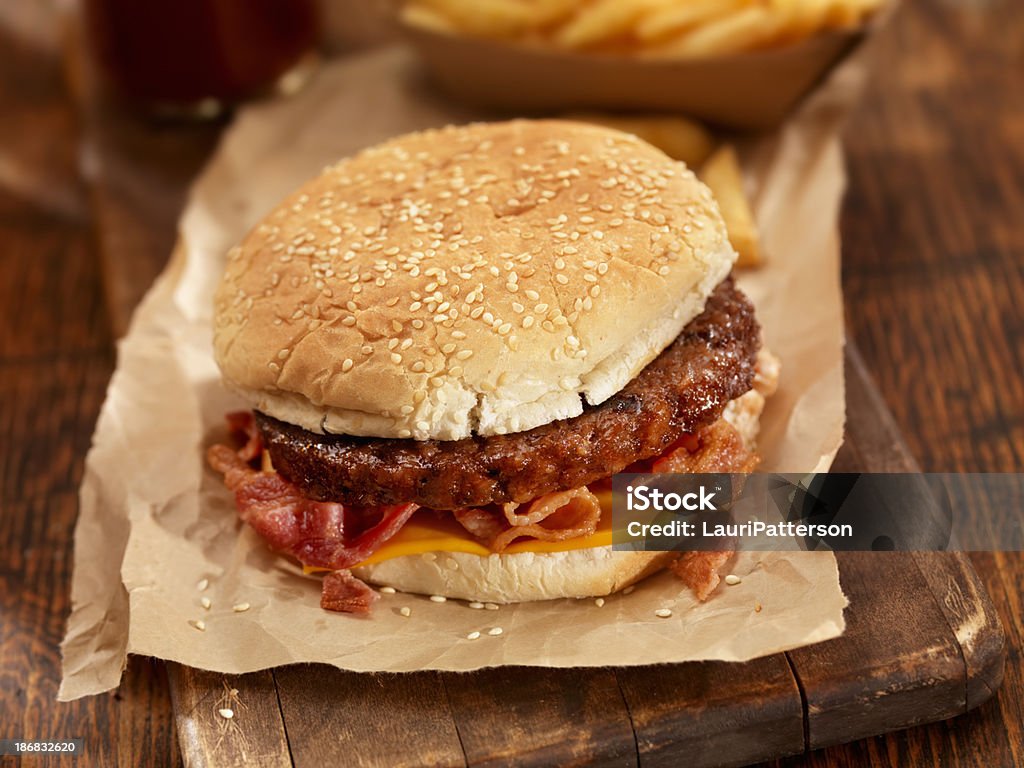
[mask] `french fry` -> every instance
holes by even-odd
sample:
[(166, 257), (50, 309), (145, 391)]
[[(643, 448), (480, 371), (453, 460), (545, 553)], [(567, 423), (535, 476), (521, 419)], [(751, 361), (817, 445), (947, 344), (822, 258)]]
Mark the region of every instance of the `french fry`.
[(415, 4), (446, 18), (461, 31), (470, 35), (495, 38), (506, 38), (518, 36), (529, 29), (532, 16), (528, 6), (516, 0), (416, 0)]
[(422, 5), (411, 3), (403, 7), (400, 14), (402, 22), (410, 26), (435, 32), (452, 33), (459, 31), (449, 18), (444, 15)]
[(699, 58), (731, 55), (751, 50), (793, 44), (829, 29), (848, 29), (861, 24), (890, 0), (406, 0), (401, 17), (406, 24), (436, 31), (497, 39), (527, 41), (570, 49), (601, 50), (665, 58)]
[(645, 15), (636, 25), (636, 36), (645, 43), (676, 35), (685, 30), (699, 26), (711, 20), (731, 13), (741, 6), (743, 0), (692, 0), (657, 9)]
[(713, 151), (715, 144), (713, 137), (703, 125), (695, 121), (677, 116), (653, 115), (635, 115), (623, 116), (598, 113), (575, 113), (566, 115), (567, 118), (612, 128), (633, 134), (657, 147), (674, 159), (682, 161), (692, 168), (698, 168)]
[(857, 26), (864, 21), (866, 17), (875, 12), (883, 5), (883, 0), (833, 0), (829, 4), (827, 18), (829, 25), (841, 28)]
[(638, 19), (648, 10), (668, 2), (668, 0), (597, 0), (592, 4), (584, 5), (571, 21), (560, 30), (556, 38), (559, 44), (568, 48), (579, 48), (595, 45), (631, 32)]
[(730, 242), (738, 254), (737, 266), (742, 268), (757, 267), (763, 263), (759, 232), (749, 203), (744, 192), (742, 175), (736, 151), (732, 145), (726, 144), (716, 150), (700, 169), (698, 176), (711, 190), (717, 202), (726, 226)]
[(775, 0), (777, 12), (783, 19), (783, 23), (776, 38), (771, 43), (781, 45), (802, 40), (810, 37), (820, 31), (827, 22), (829, 9), (834, 0)]
[(532, 16), (530, 25), (537, 29), (550, 27), (565, 21), (573, 15), (579, 8), (581, 0), (530, 0), (529, 5)]
[(778, 15), (765, 7), (758, 5), (748, 7), (736, 12), (713, 20), (692, 30), (652, 51), (658, 55), (685, 58), (699, 58), (734, 54), (750, 50), (776, 36), (783, 27), (783, 21)]

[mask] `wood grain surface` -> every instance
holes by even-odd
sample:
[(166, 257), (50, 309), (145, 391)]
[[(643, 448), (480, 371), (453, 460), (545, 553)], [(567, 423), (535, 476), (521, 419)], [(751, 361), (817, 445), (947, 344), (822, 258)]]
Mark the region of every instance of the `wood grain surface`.
[[(922, 468), (934, 471), (1020, 471), (1024, 458), (1024, 312), (1024, 224), (1024, 69), (1021, 65), (1024, 7), (1021, 3), (947, 0), (941, 3), (905, 3), (878, 46), (879, 77), (847, 130), (850, 189), (843, 220), (844, 282), (849, 325), (887, 404)], [(78, 110), (62, 69), (59, 27), (49, 2), (8, 0), (0, 5), (0, 307), (0, 630), (0, 736), (35, 738), (85, 737), (89, 765), (173, 765), (181, 763), (164, 666), (133, 658), (119, 692), (68, 704), (54, 703), (59, 674), (58, 645), (69, 606), (70, 544), (83, 458), (114, 360), (114, 339), (123, 329), (123, 319), (169, 251), (148, 244), (172, 241), (175, 212), (164, 213), (165, 231), (137, 229), (138, 273), (117, 285), (104, 285), (89, 176), (95, 172), (79, 143), (90, 118)], [(1006, 680), (997, 696), (966, 716), (778, 761), (773, 766), (1024, 766), (1024, 672), (1021, 665), (1024, 556), (1006, 553), (977, 553), (971, 556), (1007, 632)], [(171, 205), (215, 138), (215, 132), (201, 138), (205, 148), (171, 129), (134, 126), (139, 163), (163, 140), (178, 165), (164, 176)], [(134, 224), (132, 203), (144, 205), (143, 190), (124, 190), (125, 228)]]

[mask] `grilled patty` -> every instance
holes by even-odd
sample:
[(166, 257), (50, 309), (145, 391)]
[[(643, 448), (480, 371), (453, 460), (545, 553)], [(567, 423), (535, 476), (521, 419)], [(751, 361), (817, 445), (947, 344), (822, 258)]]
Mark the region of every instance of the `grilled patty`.
[(384, 505), (409, 502), (437, 509), (455, 509), (492, 503), (526, 502), (546, 493), (579, 487), (620, 471), (632, 463), (662, 453), (679, 438), (717, 420), (726, 404), (752, 387), (760, 334), (752, 305), (729, 278), (715, 289), (701, 314), (689, 323), (672, 343), (618, 393), (599, 405), (585, 405), (583, 414), (518, 433), (448, 441), (374, 438), (317, 434), (257, 412), (257, 421), (276, 470), (297, 485), (308, 498), (354, 505)]

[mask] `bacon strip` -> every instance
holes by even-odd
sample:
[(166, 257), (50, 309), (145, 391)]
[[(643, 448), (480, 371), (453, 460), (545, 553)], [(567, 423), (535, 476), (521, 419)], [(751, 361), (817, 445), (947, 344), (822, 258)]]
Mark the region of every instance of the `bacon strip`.
[(237, 450), (238, 457), (246, 462), (251, 462), (261, 455), (263, 448), (263, 440), (251, 411), (238, 411), (229, 413), (225, 417), (228, 424), (229, 431), (235, 439), (243, 443), (242, 447)]
[(725, 420), (720, 419), (699, 432), (696, 436), (696, 445), (685, 445), (669, 451), (653, 462), (652, 470), (657, 473), (745, 473), (753, 471), (759, 461), (758, 456), (747, 449), (739, 432)]
[(718, 585), (720, 581), (718, 570), (736, 553), (732, 551), (694, 551), (685, 553), (668, 567), (682, 580), (684, 584), (692, 590), (700, 601), (705, 601)]
[(240, 517), (265, 539), (271, 548), (290, 555), (305, 565), (335, 570), (348, 568), (366, 559), (402, 527), (417, 507), (411, 504), (387, 506), (374, 510), (380, 521), (353, 535), (347, 534), (347, 524), (359, 521), (357, 512), (337, 503), (312, 501), (303, 497), (297, 488), (278, 474), (256, 472), (246, 482), (235, 490), (236, 505)]
[[(693, 443), (671, 450), (653, 463), (652, 468), (655, 473), (745, 473), (753, 471), (760, 458), (746, 447), (739, 432), (725, 420), (720, 419), (697, 434)], [(720, 582), (719, 569), (735, 555), (735, 551), (724, 550), (720, 551), (697, 551), (685, 553), (668, 567), (695, 593), (700, 602), (706, 600)]]
[[(371, 509), (349, 508), (337, 503), (312, 501), (304, 497), (294, 485), (277, 473), (257, 471), (250, 463), (261, 455), (262, 445), (251, 413), (229, 414), (228, 422), (233, 434), (246, 443), (237, 450), (222, 444), (212, 445), (207, 454), (209, 465), (224, 475), (225, 485), (233, 492), (239, 517), (248, 524), (276, 551), (292, 556), (302, 564), (341, 571), (363, 561), (400, 530), (417, 508), (415, 504), (400, 504)], [(339, 606), (350, 605), (359, 613), (364, 602), (368, 611), (369, 603), (350, 581), (340, 582), (343, 576), (325, 579), (322, 601)]]
[(322, 609), (327, 610), (347, 613), (368, 614), (374, 602), (378, 600), (380, 596), (363, 581), (352, 575), (348, 569), (331, 572), (324, 577), (320, 604)]
[(472, 508), (454, 511), (455, 518), (472, 535), (494, 552), (501, 553), (516, 539), (526, 537), (547, 541), (559, 541), (591, 535), (596, 529), (601, 513), (599, 501), (593, 493), (584, 487), (545, 495), (525, 505), (525, 514), (517, 514), (517, 508), (521, 505), (505, 504), (500, 511), (484, 508)]

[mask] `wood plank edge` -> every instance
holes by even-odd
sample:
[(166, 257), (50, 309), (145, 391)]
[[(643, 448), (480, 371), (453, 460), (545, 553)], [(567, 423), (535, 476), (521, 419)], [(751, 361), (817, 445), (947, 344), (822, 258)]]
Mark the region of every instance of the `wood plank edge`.
[(642, 765), (640, 743), (635, 722), (633, 718), (633, 713), (630, 708), (628, 699), (623, 690), (619, 675), (623, 668), (610, 668), (614, 678), (619, 695), (622, 701), (633, 737), (635, 759), (637, 767)]
[[(241, 675), (231, 675), (200, 670), (170, 661), (164, 663), (167, 673), (181, 757), (186, 768), (206, 768), (254, 765), (269, 768), (293, 768), (290, 749), (285, 737), (284, 721), (270, 670)], [(233, 710), (234, 716), (221, 720), (212, 714), (214, 707), (225, 707)], [(270, 687), (274, 685), (274, 700), (269, 700)], [(200, 716), (200, 708), (209, 705), (204, 717)], [(220, 679), (221, 686), (214, 685), (213, 678)], [(215, 698), (220, 693), (224, 702)]]
[(444, 696), (444, 701), (455, 730), (459, 745), (462, 752), (464, 762), (467, 767), (470, 765), (468, 754), (466, 748), (462, 731), (460, 727), (459, 721), (455, 714), (447, 684), (445, 675), (437, 671), (436, 675), (442, 692)]
[[(993, 696), (1003, 681), (1006, 654), (1005, 633), (991, 600), (972, 565), (963, 553), (913, 553), (915, 564), (928, 584), (934, 600), (945, 617), (960, 649), (964, 665), (965, 687), (964, 712), (971, 710)], [(861, 401), (876, 418), (876, 431), (887, 434), (892, 440), (884, 465), (888, 468), (903, 465), (903, 472), (920, 473), (921, 469), (906, 444), (891, 412), (874, 382), (857, 347), (848, 332), (845, 351), (848, 408), (851, 401)], [(946, 599), (949, 579), (953, 579), (979, 606), (986, 623), (971, 635), (971, 639), (980, 638), (979, 642), (963, 643), (960, 618)], [(864, 456), (854, 442), (854, 448), (865, 467), (870, 466), (871, 457)], [(852, 431), (847, 418), (847, 430), (856, 432), (856, 423)]]
[[(913, 559), (932, 592), (932, 596), (947, 622), (960, 650), (964, 665), (965, 687), (964, 712), (970, 711), (994, 696), (1003, 681), (1006, 658), (1006, 640), (1005, 631), (983, 583), (964, 552), (913, 552)], [(954, 599), (954, 588), (956, 597), (967, 597), (978, 609), (977, 616), (984, 620), (979, 626), (965, 626), (965, 621), (971, 624), (970, 618), (958, 614), (956, 607), (961, 601)]]
[(277, 678), (278, 668), (272, 668), (268, 670), (273, 681), (274, 687), (274, 691), (286, 747), (288, 754), (289, 760), (294, 767), (295, 762), (291, 740), (288, 730), (287, 723), (281, 698), (280, 687), (279, 682)]
[(787, 651), (782, 653), (788, 665), (796, 687), (799, 693), (801, 705), (803, 733), (803, 753), (807, 754), (811, 751), (810, 744), (810, 719), (808, 697), (802, 680), (797, 670), (796, 665), (789, 652)]

